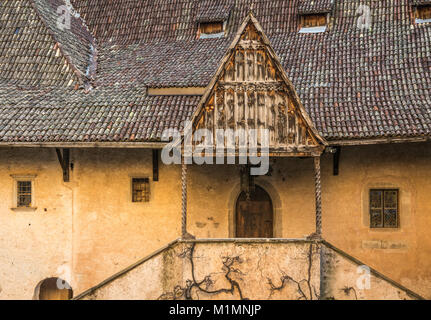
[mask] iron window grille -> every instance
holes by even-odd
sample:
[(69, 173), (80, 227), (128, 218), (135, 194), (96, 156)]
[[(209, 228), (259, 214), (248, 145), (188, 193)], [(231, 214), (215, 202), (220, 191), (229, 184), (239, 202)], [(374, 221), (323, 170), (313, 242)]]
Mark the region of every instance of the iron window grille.
[(149, 202), (150, 195), (150, 191), (149, 178), (133, 178), (132, 181), (132, 202)]
[(370, 189), (370, 228), (397, 228), (399, 224), (399, 189)]

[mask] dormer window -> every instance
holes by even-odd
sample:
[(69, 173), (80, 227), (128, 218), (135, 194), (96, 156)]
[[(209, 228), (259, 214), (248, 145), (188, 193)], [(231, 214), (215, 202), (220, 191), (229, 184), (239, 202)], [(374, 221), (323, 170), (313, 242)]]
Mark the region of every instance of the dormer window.
[(233, 2), (230, 0), (198, 0), (197, 3), (198, 8), (196, 16), (196, 21), (198, 25), (198, 38), (204, 39), (205, 38), (220, 38), (224, 37), (227, 32), (227, 22), (229, 19), (230, 13), (233, 7)]
[(222, 21), (214, 21), (212, 22), (200, 22), (199, 25), (199, 38), (219, 38), (224, 37), (225, 33), (225, 23)]
[(416, 19), (415, 20), (416, 24), (427, 23), (431, 23), (431, 5), (419, 5), (421, 6), (417, 6), (415, 10), (415, 15)]
[(305, 14), (300, 16), (300, 28), (299, 33), (321, 33), (326, 31), (327, 26), (328, 14), (326, 13), (323, 13), (319, 14)]

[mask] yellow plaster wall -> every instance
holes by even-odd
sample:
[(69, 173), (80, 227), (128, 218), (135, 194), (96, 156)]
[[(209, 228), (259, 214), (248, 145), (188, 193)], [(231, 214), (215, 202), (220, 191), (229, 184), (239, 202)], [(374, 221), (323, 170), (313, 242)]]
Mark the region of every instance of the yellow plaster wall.
[(372, 270), (358, 275), (358, 269), (362, 270), (363, 266), (327, 243), (323, 243), (300, 240), (275, 239), (262, 241), (254, 239), (238, 240), (221, 239), (217, 240), (206, 239), (172, 243), (155, 254), (140, 261), (123, 272), (112, 277), (103, 283), (81, 294), (75, 299), (92, 300), (132, 299), (195, 300), (236, 300), (240, 299), (265, 300), (310, 300), (323, 299), (352, 300), (356, 299), (365, 300), (403, 300), (418, 299), (419, 297), (379, 275)]
[[(69, 187), (62, 183), (62, 174), (54, 151), (46, 149), (36, 149), (38, 150), (1, 148), (0, 153), (0, 299), (32, 299), (35, 287), (41, 280), (51, 277), (61, 277), (66, 280), (72, 274), (72, 217), (71, 206), (72, 192)], [(34, 211), (11, 210), (12, 207), (16, 207), (14, 200), (14, 180), (10, 174), (24, 175), (31, 174), (36, 175), (34, 182), (34, 187), (36, 191), (33, 205), (38, 208)]]
[[(58, 275), (58, 267), (70, 266), (72, 273), (72, 286), (76, 295), (179, 237), (181, 224), (181, 171), (179, 166), (166, 166), (160, 163), (160, 182), (151, 182), (150, 203), (131, 203), (130, 180), (132, 176), (152, 176), (151, 150), (117, 149), (71, 149), (71, 161), (74, 166), (70, 183), (63, 183), (61, 170), (54, 149), (2, 148), (0, 152), (0, 214), (2, 225), (0, 232), (0, 298), (31, 298), (36, 284), (45, 278)], [(342, 148), (339, 176), (332, 176), (332, 155), (324, 154), (322, 163), (323, 232), (326, 240), (396, 281), (431, 299), (431, 237), (428, 231), (431, 224), (430, 207), (430, 144), (416, 143)], [(234, 236), (234, 205), (239, 192), (239, 166), (206, 165), (189, 167), (189, 232), (200, 238), (218, 238)], [(287, 238), (302, 238), (315, 230), (313, 163), (311, 159), (279, 159), (272, 160), (272, 176), (257, 177), (256, 182), (270, 193), (275, 210), (275, 236)], [(368, 191), (370, 187), (400, 187), (400, 210), (401, 222), (399, 230), (369, 230), (368, 225)], [(38, 209), (34, 212), (15, 212), (10, 210), (13, 192), (13, 180), (9, 174), (29, 174), (36, 173), (35, 194)]]
[[(75, 162), (74, 178), (78, 183), (76, 203), (75, 207), (77, 226), (75, 234), (76, 244), (74, 249), (76, 282), (80, 292), (96, 284), (116, 272), (124, 268), (180, 236), (181, 206), (181, 182), (179, 166), (166, 166), (160, 163), (159, 182), (154, 182), (152, 178), (152, 155), (151, 150), (80, 149), (72, 152)], [(142, 203), (132, 203), (131, 198), (131, 180), (132, 176), (143, 177), (150, 177), (150, 201)]]
[[(323, 212), (323, 231), (325, 239), (346, 252), (373, 267), (390, 278), (399, 282), (414, 291), (431, 299), (431, 236), (429, 231), (431, 224), (431, 175), (431, 151), (430, 144), (424, 143), (356, 147), (343, 148), (341, 156), (339, 176), (332, 176), (332, 157), (327, 156), (322, 164)], [(387, 230), (369, 229), (368, 190), (375, 187), (382, 188), (399, 188), (400, 228)]]

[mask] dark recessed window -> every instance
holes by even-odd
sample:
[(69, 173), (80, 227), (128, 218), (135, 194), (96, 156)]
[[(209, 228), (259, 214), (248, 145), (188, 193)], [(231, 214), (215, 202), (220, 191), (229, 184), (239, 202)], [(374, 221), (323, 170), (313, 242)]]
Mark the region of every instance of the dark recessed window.
[(199, 23), (199, 37), (202, 38), (210, 38), (223, 37), (224, 35), (224, 25), (223, 21), (219, 21), (215, 22), (203, 22)]
[(431, 5), (425, 5), (421, 6), (417, 6), (415, 11), (416, 13), (416, 23), (426, 23), (431, 22)]
[(149, 178), (133, 178), (132, 181), (132, 202), (149, 202), (150, 193)]
[(30, 181), (17, 181), (17, 207), (31, 207), (32, 199), (32, 182)]
[(397, 228), (399, 224), (398, 196), (399, 191), (396, 189), (370, 189), (370, 228)]
[(327, 23), (327, 15), (328, 14), (325, 13), (321, 14), (311, 14), (301, 15), (300, 18), (300, 33), (313, 33), (322, 32), (326, 31)]

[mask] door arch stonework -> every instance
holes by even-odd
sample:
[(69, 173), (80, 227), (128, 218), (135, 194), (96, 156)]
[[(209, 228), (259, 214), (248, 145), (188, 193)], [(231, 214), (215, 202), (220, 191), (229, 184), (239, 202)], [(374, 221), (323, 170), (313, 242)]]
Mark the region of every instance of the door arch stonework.
[[(273, 238), (283, 238), (282, 218), (283, 212), (281, 199), (277, 190), (271, 183), (262, 177), (256, 182), (256, 186), (263, 188), (267, 192), (270, 197), (272, 202), (273, 218)], [(228, 213), (229, 222), (228, 231), (228, 238), (236, 238), (236, 204), (239, 197), (242, 191), (241, 188), (240, 183), (236, 183), (231, 190), (226, 209)]]

